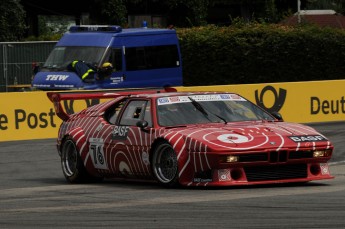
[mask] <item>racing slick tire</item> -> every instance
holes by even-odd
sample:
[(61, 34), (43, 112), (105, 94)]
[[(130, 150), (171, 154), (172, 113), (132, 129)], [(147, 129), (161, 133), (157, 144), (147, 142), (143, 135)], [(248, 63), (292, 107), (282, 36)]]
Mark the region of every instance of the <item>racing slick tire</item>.
[(158, 182), (164, 186), (169, 187), (176, 187), (179, 185), (178, 178), (178, 163), (177, 156), (173, 148), (169, 143), (165, 142), (158, 144), (154, 151), (152, 158), (152, 167), (153, 173)]
[(77, 183), (94, 182), (98, 182), (104, 180), (102, 179), (104, 178), (91, 176), (86, 170), (84, 166), (83, 162), (80, 156), (75, 143), (71, 138), (67, 138), (64, 142), (62, 147), (61, 156), (61, 164), (63, 173), (67, 181), (71, 183)]

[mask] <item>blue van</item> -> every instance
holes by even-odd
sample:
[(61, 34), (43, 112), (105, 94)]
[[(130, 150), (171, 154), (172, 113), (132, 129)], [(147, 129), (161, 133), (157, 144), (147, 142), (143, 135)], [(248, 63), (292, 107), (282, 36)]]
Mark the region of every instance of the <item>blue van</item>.
[[(32, 82), (32, 87), (41, 90), (91, 89), (132, 88), (180, 86), (183, 84), (182, 78), (182, 65), (180, 49), (176, 31), (171, 29), (139, 28), (123, 29), (119, 26), (72, 26), (57, 43), (44, 64), (36, 74)], [(79, 60), (99, 68), (105, 63), (111, 63), (114, 69), (109, 76), (101, 80), (96, 80), (85, 82), (81, 78), (75, 71), (71, 71), (69, 67), (72, 62)]]

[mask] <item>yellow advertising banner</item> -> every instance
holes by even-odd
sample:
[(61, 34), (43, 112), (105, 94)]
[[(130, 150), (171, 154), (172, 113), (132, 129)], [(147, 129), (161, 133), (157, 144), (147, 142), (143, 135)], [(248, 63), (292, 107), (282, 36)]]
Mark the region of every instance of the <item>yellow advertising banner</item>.
[(31, 139), (53, 138), (57, 136), (57, 131), (61, 122), (58, 117), (56, 117), (53, 105), (47, 97), (45, 92), (15, 92), (11, 93), (0, 93), (0, 141), (20, 140)]
[(319, 81), (299, 82), (279, 83), (257, 84), (235, 85), (214, 86), (196, 87), (179, 87), (178, 91), (227, 91), (237, 93), (263, 108), (271, 112), (275, 111), (281, 113), (285, 121), (292, 122), (307, 123), (318, 122), (341, 121), (345, 121), (345, 80), (333, 80), (331, 81)]
[[(275, 111), (281, 113), (285, 121), (304, 123), (318, 122), (341, 121), (345, 121), (345, 80), (328, 81), (297, 82), (283, 83), (256, 84), (236, 85), (208, 86), (198, 87), (176, 87), (178, 91), (225, 91), (237, 93), (256, 104), (271, 112)], [(46, 92), (40, 91), (36, 92), (22, 92), (0, 93), (0, 141), (26, 140), (35, 139), (56, 138), (61, 121), (56, 114), (53, 105), (47, 97)], [(98, 100), (81, 100), (79, 101), (65, 101), (63, 106), (70, 114), (92, 105), (101, 102)]]

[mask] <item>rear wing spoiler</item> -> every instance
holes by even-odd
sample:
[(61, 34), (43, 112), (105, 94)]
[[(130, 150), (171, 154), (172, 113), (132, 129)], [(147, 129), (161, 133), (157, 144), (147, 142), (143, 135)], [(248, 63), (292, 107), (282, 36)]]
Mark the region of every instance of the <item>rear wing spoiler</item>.
[(68, 120), (70, 116), (64, 109), (61, 102), (67, 100), (74, 100), (97, 99), (108, 99), (115, 98), (123, 96), (128, 96), (142, 94), (152, 94), (170, 92), (174, 92), (178, 91), (174, 88), (164, 88), (162, 89), (136, 89), (120, 90), (116, 90), (84, 91), (52, 92), (47, 92), (47, 96), (52, 103), (54, 104), (54, 108), (56, 113), (58, 117), (64, 121)]

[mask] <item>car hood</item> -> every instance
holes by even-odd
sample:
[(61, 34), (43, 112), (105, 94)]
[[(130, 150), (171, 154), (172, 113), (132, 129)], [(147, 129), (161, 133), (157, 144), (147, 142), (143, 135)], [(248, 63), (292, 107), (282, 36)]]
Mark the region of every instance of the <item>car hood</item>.
[(240, 123), (218, 124), (206, 125), (190, 126), (187, 128), (178, 128), (170, 130), (175, 134), (172, 136), (180, 136), (182, 135), (185, 140), (185, 147), (191, 151), (198, 151), (207, 148), (207, 151), (222, 151), (241, 150), (245, 151), (250, 150), (258, 150), (263, 149), (268, 150), (293, 149), (297, 150), (302, 148), (331, 147), (330, 141), (324, 136), (311, 127), (305, 125), (292, 123), (280, 122), (242, 122)]

